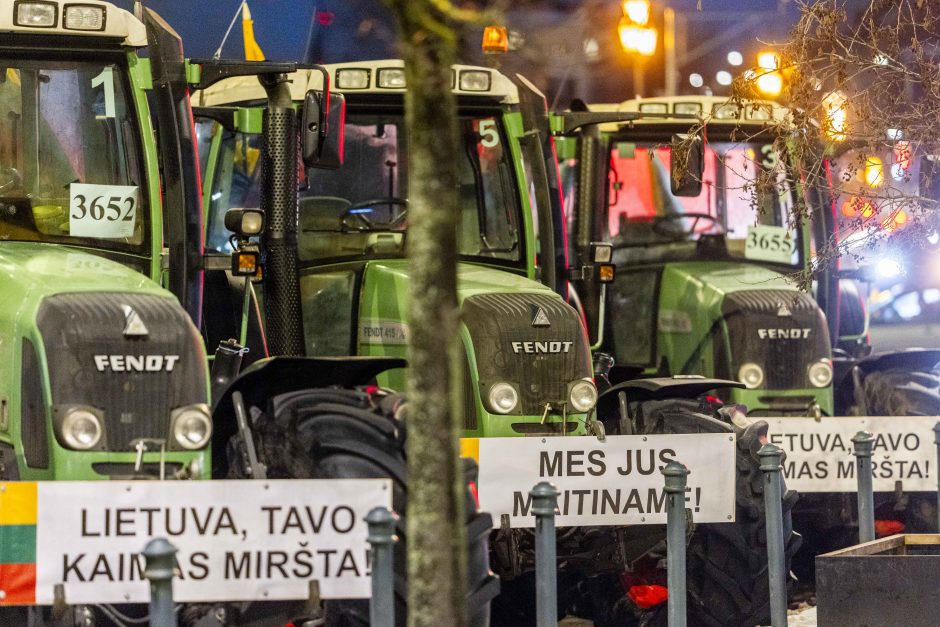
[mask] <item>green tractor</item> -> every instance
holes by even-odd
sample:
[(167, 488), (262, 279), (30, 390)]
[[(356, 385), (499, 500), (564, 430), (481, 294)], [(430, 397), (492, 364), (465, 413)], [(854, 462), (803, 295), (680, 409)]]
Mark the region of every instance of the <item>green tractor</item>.
[[(569, 342), (579, 368), (588, 368), (581, 322), (562, 302), (568, 279), (576, 276), (602, 286), (610, 280), (609, 246), (591, 240), (575, 271), (566, 267), (566, 234), (550, 127), (543, 99), (523, 78), (513, 82), (491, 69), (455, 66), (455, 91), (461, 108), (464, 149), (460, 156), (464, 174), (460, 195), (460, 293), (463, 321), (460, 338), (467, 353), (467, 399), (464, 434), (469, 437), (536, 434), (604, 434), (597, 418), (616, 414), (616, 409), (598, 407), (585, 421), (564, 403), (579, 409), (572, 386), (587, 376), (560, 366)], [(404, 83), (400, 60), (326, 66), (347, 108), (345, 164), (335, 175), (309, 171), (302, 184), (297, 245), (307, 352), (403, 356), (406, 267), (402, 259), (407, 236), (406, 135), (402, 128)], [(252, 82), (233, 78), (195, 96), (197, 116), (204, 117), (198, 140), (207, 175), (204, 188), (208, 247), (221, 251), (249, 249), (251, 238), (232, 236), (222, 229), (227, 213), (257, 206), (258, 123), (252, 108), (263, 96)], [(663, 573), (651, 557), (664, 549), (662, 529), (641, 527), (630, 529), (571, 529), (559, 541), (561, 602), (568, 611), (593, 618), (597, 624), (616, 624), (662, 616), (663, 605), (644, 609), (624, 602), (628, 591), (642, 586), (638, 573), (652, 561), (655, 578)], [(684, 428), (738, 434), (743, 508), (760, 507), (760, 476), (754, 455), (768, 426), (700, 402), (706, 391), (736, 382), (700, 379), (652, 381), (642, 404), (653, 418), (678, 407)], [(496, 601), (496, 624), (521, 624), (534, 619), (526, 600), (531, 590), (532, 545), (525, 533), (505, 528), (493, 537), (493, 558), (505, 591)], [(690, 564), (698, 585), (693, 603), (706, 609), (715, 595), (706, 584), (723, 543), (742, 542), (737, 525), (727, 525), (732, 531), (696, 536), (695, 557)], [(760, 620), (767, 615), (766, 584), (761, 598), (761, 565), (724, 578), (756, 597), (730, 615)], [(618, 116), (577, 112), (560, 120), (569, 129), (587, 127)], [(314, 73), (299, 72), (291, 85), (293, 101), (300, 102), (306, 89), (322, 80)], [(502, 384), (513, 404), (521, 393), (522, 407), (506, 416), (499, 402)], [(391, 372), (382, 382), (400, 386), (401, 373)], [(526, 395), (526, 391), (553, 390), (553, 396)], [(236, 295), (225, 306), (237, 309), (243, 297)], [(749, 532), (764, 520), (747, 522)], [(500, 308), (481, 307), (489, 301)]]
[(4, 295), (0, 318), (0, 450), (0, 479), (11, 480), (158, 478), (206, 478), (209, 474), (211, 422), (208, 404), (209, 384), (205, 352), (196, 321), (161, 284), (164, 238), (158, 164), (146, 101), (150, 78), (136, 50), (147, 43), (144, 24), (127, 12), (106, 3), (18, 2), (0, 1), (0, 238), (0, 289)]
[[(297, 327), (289, 317), (297, 292), (290, 275), (294, 250), (275, 227), (289, 221), (297, 190), (293, 182), (276, 185), (277, 176), (296, 174), (293, 156), (293, 134), (276, 132), (297, 125), (296, 112), (282, 90), (295, 64), (185, 60), (178, 35), (155, 13), (137, 4), (136, 16), (105, 2), (69, 3), (1, 1), (0, 86), (0, 228), (5, 330), (0, 346), (6, 357), (0, 388), (0, 468), (3, 480), (252, 477), (393, 477), (395, 510), (405, 512), (406, 480), (401, 396), (366, 387), (380, 371), (403, 363), (392, 358), (289, 359)], [(212, 367), (212, 410), (205, 344), (219, 312), (212, 298), (203, 299), (205, 277), (249, 272), (252, 255), (204, 254), (199, 171), (188, 92), (233, 74), (260, 77), (270, 95), (264, 115), (270, 149), (262, 154), (268, 176), (262, 189), (267, 201), (262, 249), (268, 261), (258, 307), (237, 311), (234, 324), (247, 312), (264, 321), (267, 358), (240, 372), (240, 350), (222, 346)], [(468, 492), (465, 505), (471, 589), (468, 604), (474, 625), (484, 621), (499, 584), (489, 571), (486, 540), (491, 523)], [(212, 624), (212, 617), (226, 615), (227, 624), (312, 618), (298, 606), (241, 603), (224, 606), (185, 606), (179, 613), (182, 624)], [(81, 607), (59, 620), (79, 624), (121, 624), (140, 620), (141, 608)], [(368, 610), (363, 602), (326, 602), (327, 624), (364, 620)], [(47, 624), (48, 608), (3, 608), (3, 624)], [(326, 119), (326, 89), (309, 93), (304, 127)], [(327, 134), (316, 130), (301, 134), (305, 146), (316, 154)], [(256, 215), (230, 225), (245, 232)], [(395, 560), (404, 572), (404, 542)], [(395, 586), (404, 600), (404, 577)]]
[[(580, 318), (557, 292), (564, 292), (565, 250), (557, 172), (548, 133), (533, 134), (536, 123), (547, 123), (543, 96), (522, 80), (516, 84), (491, 68), (454, 66), (454, 90), (460, 108), (461, 176), (459, 193), (458, 296), (461, 309), (460, 339), (466, 383), (462, 433), (468, 437), (585, 433), (596, 398), (588, 347)], [(299, 226), (296, 243), (301, 303), (302, 354), (322, 356), (358, 355), (404, 358), (407, 338), (407, 282), (408, 140), (404, 119), (404, 70), (401, 60), (326, 65), (335, 102), (345, 97), (345, 160), (341, 169), (306, 171), (299, 200)], [(230, 252), (234, 241), (224, 227), (228, 210), (259, 207), (257, 156), (262, 142), (256, 117), (250, 109), (264, 97), (256, 81), (232, 77), (194, 96), (197, 114), (205, 117), (200, 132), (200, 149), (206, 160), (204, 190), (208, 248)], [(302, 70), (292, 76), (291, 97), (299, 104), (307, 90), (322, 88), (324, 77), (318, 71)], [(403, 390), (406, 374), (400, 368), (379, 376), (380, 385)], [(231, 335), (236, 329), (222, 329), (220, 335)]]
[[(669, 426), (669, 421), (651, 424), (631, 397), (631, 381), (642, 376), (705, 376), (742, 382), (742, 387), (719, 388), (712, 393), (726, 404), (739, 406), (751, 417), (940, 414), (939, 380), (934, 368), (940, 353), (925, 351), (870, 356), (865, 305), (855, 281), (835, 263), (815, 274), (812, 291), (801, 291), (797, 279), (813, 271), (815, 253), (839, 236), (830, 187), (824, 175), (811, 176), (793, 159), (786, 139), (783, 110), (771, 102), (733, 103), (723, 97), (684, 96), (636, 100), (590, 107), (591, 111), (623, 116), (617, 123), (583, 128), (559, 143), (566, 202), (570, 208), (573, 259), (592, 259), (592, 244), (599, 241), (612, 243), (618, 278), (606, 286), (589, 278), (573, 281), (572, 290), (587, 322), (593, 350), (609, 355), (611, 383), (624, 390), (619, 405), (598, 401), (608, 432), (656, 432)], [(854, 508), (846, 494), (804, 495), (793, 514), (794, 526), (809, 533), (813, 554), (826, 547), (826, 537), (844, 541), (856, 524)], [(761, 562), (763, 520), (759, 507), (740, 518), (753, 524), (746, 542), (726, 545), (726, 572)], [(877, 507), (914, 525), (934, 509), (919, 498), (881, 494)], [(742, 591), (720, 578), (714, 607), (741, 607), (741, 599), (762, 598), (756, 589)], [(796, 207), (804, 202), (811, 220), (798, 221)], [(784, 498), (787, 521), (796, 495), (790, 493)], [(738, 481), (739, 503), (749, 483)]]

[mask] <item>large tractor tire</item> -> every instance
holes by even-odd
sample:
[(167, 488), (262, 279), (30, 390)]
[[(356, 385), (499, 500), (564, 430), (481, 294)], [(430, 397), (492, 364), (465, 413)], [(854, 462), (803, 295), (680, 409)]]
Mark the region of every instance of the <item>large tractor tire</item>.
[[(631, 403), (631, 432), (637, 434), (732, 433), (736, 434), (736, 518), (735, 523), (695, 524), (687, 548), (687, 604), (690, 624), (706, 626), (747, 626), (769, 622), (770, 610), (763, 482), (757, 451), (767, 440), (768, 423), (749, 419), (731, 410), (714, 411), (706, 402), (678, 399)], [(784, 490), (783, 517), (786, 568), (788, 573), (793, 557), (801, 543), (801, 536), (792, 530), (791, 510), (797, 499), (796, 492)], [(665, 608), (661, 606), (651, 610), (634, 610), (639, 624), (656, 625), (661, 621)]]
[[(862, 377), (860, 389), (856, 389), (856, 403), (850, 412), (857, 415), (884, 416), (940, 416), (940, 372), (926, 368), (917, 370), (903, 367), (896, 367), (869, 372)], [(908, 533), (937, 533), (937, 500), (935, 492), (915, 492), (907, 494), (903, 504), (876, 503), (879, 507), (876, 516), (892, 519), (898, 518), (897, 512), (902, 509), (901, 521)], [(876, 494), (877, 501), (884, 501), (884, 496)]]
[[(393, 487), (393, 508), (399, 517), (394, 555), (395, 577), (396, 625), (405, 625), (407, 612), (406, 556), (407, 552), (407, 463), (405, 450), (406, 426), (399, 418), (404, 401), (403, 397), (365, 389), (320, 388), (292, 392), (273, 397), (263, 413), (257, 408), (252, 409), (256, 445), (260, 460), (266, 465), (269, 478), (391, 478)], [(493, 523), (490, 514), (480, 512), (469, 486), (476, 481), (477, 468), (471, 459), (465, 464), (465, 479), (468, 485), (465, 502), (465, 519), (468, 548), (468, 592), (467, 603), (470, 625), (484, 627), (489, 624), (489, 604), (499, 591), (499, 582), (489, 569), (488, 536)], [(365, 600), (331, 600), (324, 603), (325, 625), (339, 627), (369, 625), (369, 602)], [(243, 463), (230, 463), (230, 474), (237, 477), (245, 476)], [(242, 459), (236, 439), (229, 451), (238, 459)]]

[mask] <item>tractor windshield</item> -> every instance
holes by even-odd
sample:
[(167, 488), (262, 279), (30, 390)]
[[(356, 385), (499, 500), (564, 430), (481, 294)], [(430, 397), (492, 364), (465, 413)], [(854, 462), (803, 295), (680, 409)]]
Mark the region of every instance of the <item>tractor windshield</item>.
[[(408, 187), (409, 151), (402, 113), (381, 114), (351, 112), (346, 116), (344, 164), (337, 170), (312, 169), (300, 180), (298, 254), (301, 264), (350, 257), (404, 257), (408, 221)], [(518, 263), (523, 260), (519, 232), (521, 216), (516, 177), (498, 116), (462, 116), (460, 121), (461, 153), (456, 156), (461, 167), (457, 198), (459, 205), (458, 253), (463, 257), (495, 263)], [(228, 234), (224, 229), (223, 218), (226, 208), (259, 206), (261, 136), (229, 133), (225, 135), (210, 197), (208, 247), (221, 250), (228, 246)]]
[(139, 156), (139, 138), (137, 124), (127, 92), (123, 57), (115, 57), (113, 62), (16, 60), (0, 58), (0, 239), (7, 240), (63, 243), (138, 253), (148, 241), (149, 224)]
[(696, 196), (674, 196), (670, 190), (671, 149), (668, 143), (622, 141), (615, 139), (611, 143), (607, 219), (602, 226), (618, 252), (618, 262), (660, 262), (664, 261), (740, 259), (796, 266), (802, 263), (799, 231), (790, 226), (794, 197), (784, 158), (778, 155), (771, 143), (706, 141), (701, 192)]

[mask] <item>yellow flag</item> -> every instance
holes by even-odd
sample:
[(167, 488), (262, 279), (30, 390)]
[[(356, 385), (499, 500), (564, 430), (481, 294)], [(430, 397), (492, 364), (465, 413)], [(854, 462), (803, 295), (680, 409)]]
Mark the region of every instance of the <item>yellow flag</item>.
[(264, 61), (265, 57), (254, 37), (253, 22), (247, 2), (243, 2), (242, 7), (242, 20), (245, 57), (246, 61)]

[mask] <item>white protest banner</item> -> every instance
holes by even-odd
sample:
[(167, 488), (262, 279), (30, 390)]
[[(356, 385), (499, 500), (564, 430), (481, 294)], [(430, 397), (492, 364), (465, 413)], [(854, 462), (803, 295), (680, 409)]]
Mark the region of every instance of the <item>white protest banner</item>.
[[(177, 549), (178, 574), (174, 581), (174, 600), (184, 602), (302, 599), (308, 597), (308, 581), (318, 580), (323, 598), (366, 598), (370, 596), (370, 566), (365, 517), (374, 506), (391, 507), (391, 483), (385, 479), (334, 479), (330, 480), (40, 482), (35, 484), (35, 604), (52, 604), (54, 585), (64, 583), (65, 597), (70, 604), (144, 602), (149, 600), (148, 582), (143, 575), (145, 561), (140, 553), (150, 539), (165, 536)], [(0, 508), (13, 507), (0, 499)]]
[(689, 434), (684, 435), (608, 436), (602, 441), (595, 437), (487, 438), (462, 440), (462, 452), (477, 457), (479, 465), (478, 493), (481, 509), (492, 513), (495, 526), (499, 526), (501, 515), (509, 514), (511, 527), (534, 527), (529, 491), (540, 481), (549, 481), (559, 490), (557, 526), (589, 525), (665, 524), (666, 520), (664, 481), (660, 468), (674, 459), (689, 468), (686, 507), (692, 509), (695, 522), (730, 522), (734, 520), (735, 494), (735, 437), (730, 434)]
[(769, 424), (769, 440), (785, 450), (784, 470), (787, 488), (803, 492), (857, 492), (856, 465), (851, 438), (859, 431), (869, 431), (875, 436), (872, 459), (873, 471), (873, 486), (875, 491), (894, 491), (899, 480), (904, 491), (933, 491), (937, 489), (936, 472), (936, 451), (933, 428), (937, 421), (937, 417), (908, 416), (904, 417), (824, 417), (817, 421), (813, 418), (784, 417), (780, 418), (766, 418)]

